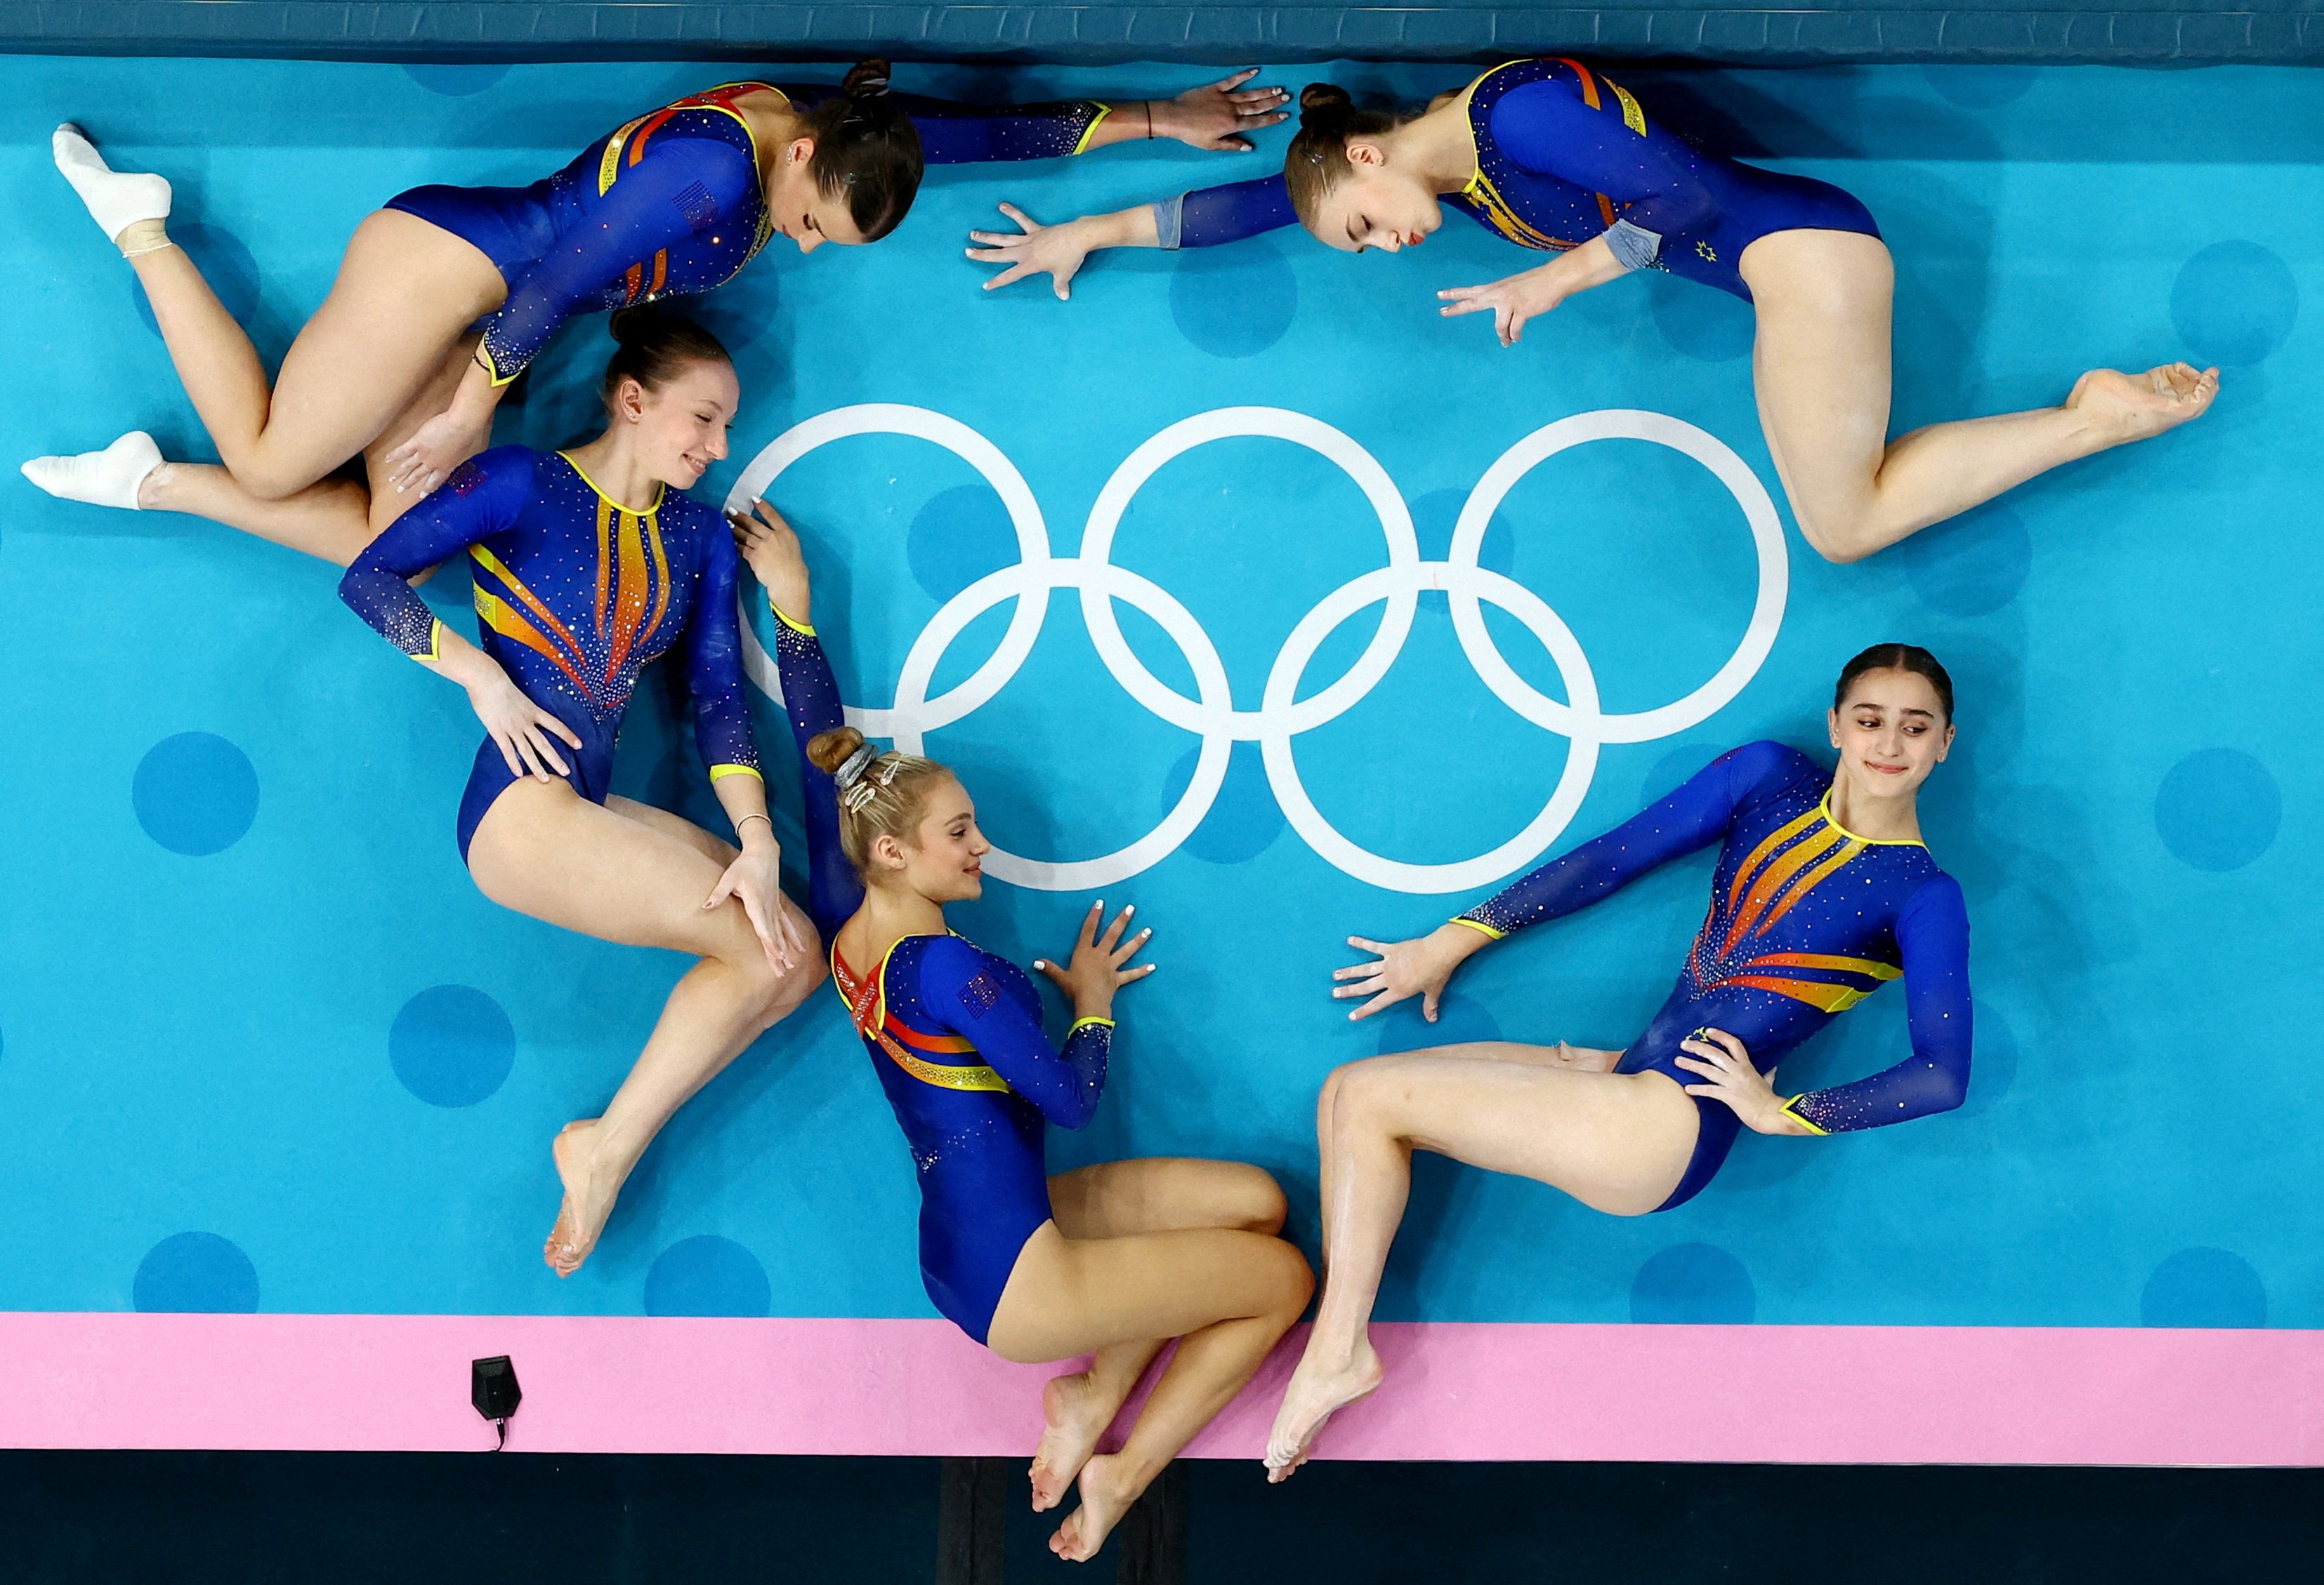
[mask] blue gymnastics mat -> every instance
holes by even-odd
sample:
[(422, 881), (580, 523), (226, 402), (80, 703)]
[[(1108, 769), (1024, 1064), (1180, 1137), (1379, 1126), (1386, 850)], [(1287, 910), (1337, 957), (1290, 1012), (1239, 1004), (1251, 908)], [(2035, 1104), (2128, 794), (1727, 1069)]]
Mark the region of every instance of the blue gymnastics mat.
[[(1262, 171), (1275, 160), (1139, 149), (1049, 165), (940, 170), (896, 237), (872, 249), (765, 258), (704, 309), (737, 354), (746, 408), (714, 499), (796, 425), (864, 403), (918, 415), (804, 451), (774, 489), (815, 546), (821, 618), (852, 705), (881, 709), (939, 613), (966, 618), (927, 669), (940, 695), (997, 653), (1011, 604), (968, 616), (961, 591), (1018, 561), (1027, 502), (1060, 558), (1120, 506), (1111, 558), (1165, 594), (1114, 607), (1146, 698), (1196, 693), (1206, 640), (1237, 711), (1275, 713), (1304, 795), (1240, 740), (1199, 821), (1103, 892), (1154, 925), (1158, 974), (1126, 994), (1113, 1089), (1091, 1130), (1055, 1138), (1057, 1165), (1160, 1152), (1248, 1157), (1280, 1174), (1313, 1247), (1313, 1097), (1333, 1064), (1448, 1038), (1626, 1042), (1663, 998), (1702, 910), (1706, 857), (1473, 963), (1433, 1031), (1408, 1010), (1351, 1027), (1325, 992), (1345, 935), (1417, 933), (1458, 906), (1415, 866), (1470, 864), (1465, 891), (1620, 818), (1729, 745), (1771, 734), (1821, 751), (1825, 689), (1848, 654), (1891, 637), (1931, 645), (1959, 679), (1961, 742), (1924, 799), (1932, 847), (1970, 898), (1980, 1027), (1970, 1100), (1958, 1114), (1831, 1141), (1747, 1138), (1713, 1188), (1675, 1213), (1617, 1221), (1534, 1184), (1424, 1162), (1380, 1309), (1384, 1320), (2292, 1326), (2324, 1322), (2319, 1107), (2302, 1046), (2317, 960), (2319, 745), (2306, 725), (2319, 659), (2314, 411), (2324, 341), (2303, 298), (2324, 288), (2324, 80), (2286, 69), (1978, 72), (1870, 68), (1692, 78), (1683, 88), (1751, 143), (1868, 200), (1899, 260), (1896, 426), (2055, 401), (2086, 365), (2218, 363), (2224, 392), (2198, 426), (2066, 469), (1860, 567), (1821, 564), (1780, 513), (1768, 552), (1745, 511), (1775, 484), (1751, 403), (1746, 306), (1659, 276), (1579, 298), (1504, 353), (1476, 320), (1440, 321), (1433, 293), (1531, 262), (1465, 224), (1401, 256), (1341, 257), (1295, 234), (1213, 251), (1105, 258), (1062, 304), (1038, 285), (987, 296), (960, 244), (1007, 198), (1046, 219)], [(915, 1267), (913, 1175), (864, 1056), (827, 994), (761, 1041), (667, 1130), (581, 1275), (559, 1284), (538, 1254), (556, 1203), (549, 1138), (611, 1094), (683, 965), (498, 911), (461, 871), (452, 818), (477, 730), (458, 692), (404, 662), (336, 602), (333, 569), (206, 523), (57, 503), (8, 473), (0, 518), (0, 613), (17, 655), (0, 708), (0, 1310), (904, 1316), (929, 1314)], [(0, 303), (16, 376), (0, 430), (10, 460), (151, 427), (178, 457), (205, 447), (134, 284), (48, 164), (49, 128), (83, 117), (115, 158), (178, 182), (179, 235), (272, 357), (324, 293), (349, 229), (409, 184), (522, 180), (706, 75), (688, 65), (470, 67), (0, 60), (0, 240), (17, 285)], [(1039, 863), (1110, 855), (1154, 832), (1204, 770), (1198, 741), (1115, 677), (1067, 586), (1006, 686), (927, 740), (961, 768), (1002, 846)], [(1471, 493), (1528, 436), (1562, 419), (1601, 429), (1516, 476), (1476, 552), (1541, 604), (1484, 611), (1482, 646), (1428, 593), (1377, 682), (1328, 720), (1296, 719), (1267, 684), (1296, 638), (1310, 699), (1360, 660), (1382, 619), (1376, 604), (1321, 632), (1319, 606), (1391, 558), (1389, 526), (1409, 512), (1413, 557), (1443, 561)], [(589, 320), (563, 334), (502, 432), (545, 447), (590, 434), (604, 336)], [(667, 688), (646, 687), (622, 750), (623, 788), (715, 819)], [(1729, 672), (1732, 696), (1580, 747), (1502, 701), (1578, 702), (1543, 644), (1565, 628), (1609, 716), (1662, 711)], [(1091, 894), (996, 883), (956, 924), (1017, 958), (1057, 950)], [(1787, 1086), (1869, 1073), (1904, 1049), (1901, 996), (1890, 991), (1785, 1065)], [(1171, 427), (1231, 407), (1274, 414), (1161, 461), (1133, 493), (1108, 481)], [(1360, 67), (1342, 78), (1417, 96), (1459, 79), (1453, 69)], [(1563, 783), (1575, 806), (1490, 863)], [(1121, 68), (1106, 89), (1179, 85), (1184, 69)], [(462, 622), (463, 579), (447, 571), (428, 597)], [(1012, 79), (1027, 93), (1093, 83), (1058, 70)], [(771, 763), (788, 747), (771, 705), (759, 718)], [(795, 852), (795, 785), (774, 782)], [(987, 480), (1023, 480), (1017, 519)]]

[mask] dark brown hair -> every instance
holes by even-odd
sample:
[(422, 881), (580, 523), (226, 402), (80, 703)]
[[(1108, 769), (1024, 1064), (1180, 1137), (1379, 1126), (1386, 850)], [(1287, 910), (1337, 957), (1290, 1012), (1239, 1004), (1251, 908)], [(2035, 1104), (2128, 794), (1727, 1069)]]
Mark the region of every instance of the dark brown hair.
[(1948, 672), (1930, 651), (1918, 646), (1892, 641), (1872, 645), (1850, 659), (1842, 669), (1835, 690), (1833, 710), (1844, 708), (1850, 687), (1861, 677), (1875, 670), (1899, 669), (1922, 677), (1928, 681), (1938, 696), (1945, 723), (1951, 724), (1954, 709), (1953, 687)]
[(1300, 96), (1300, 128), (1286, 151), (1285, 176), (1289, 196), (1301, 223), (1313, 230), (1323, 198), (1351, 170), (1344, 152), (1351, 138), (1376, 137), (1405, 124), (1413, 117), (1394, 112), (1356, 107), (1346, 90), (1329, 83), (1308, 84)]
[(620, 309), (612, 316), (608, 328), (617, 346), (606, 366), (600, 394), (610, 411), (622, 380), (634, 379), (647, 392), (656, 392), (697, 363), (732, 363), (727, 351), (715, 336), (695, 321), (658, 308), (641, 307)]
[[(850, 861), (867, 881), (872, 879), (869, 862), (872, 844), (881, 834), (890, 835), (908, 847), (915, 847), (929, 792), (953, 774), (944, 764), (921, 756), (903, 754), (891, 751), (877, 753), (838, 791), (842, 846)], [(816, 769), (835, 776), (867, 743), (863, 734), (854, 727), (845, 726), (816, 734), (807, 745), (807, 758)]]
[(890, 63), (877, 59), (857, 62), (844, 79), (841, 95), (822, 102), (802, 114), (802, 134), (816, 141), (809, 168), (824, 197), (844, 199), (851, 217), (867, 242), (879, 240), (894, 229), (910, 209), (925, 169), (921, 140), (905, 110), (889, 95)]

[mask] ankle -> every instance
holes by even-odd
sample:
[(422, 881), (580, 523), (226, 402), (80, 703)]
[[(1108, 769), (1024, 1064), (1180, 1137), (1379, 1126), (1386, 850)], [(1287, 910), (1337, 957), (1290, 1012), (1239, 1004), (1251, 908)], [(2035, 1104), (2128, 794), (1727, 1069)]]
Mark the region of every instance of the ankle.
[(159, 218), (137, 220), (126, 226), (113, 238), (124, 257), (133, 259), (142, 254), (156, 252), (176, 245), (167, 235), (165, 220)]
[(136, 498), (139, 510), (169, 510), (171, 502), (171, 493), (177, 480), (177, 465), (164, 461), (151, 469), (139, 483)]

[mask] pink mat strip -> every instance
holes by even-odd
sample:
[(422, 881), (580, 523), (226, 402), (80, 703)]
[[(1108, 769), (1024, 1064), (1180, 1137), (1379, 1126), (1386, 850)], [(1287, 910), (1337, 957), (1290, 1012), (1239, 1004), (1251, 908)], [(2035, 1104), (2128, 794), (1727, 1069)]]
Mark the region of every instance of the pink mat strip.
[[(466, 1402), (471, 1357), (512, 1354), (527, 1396), (510, 1438), (512, 1451), (917, 1455), (1028, 1454), (1038, 1431), (1038, 1387), (1050, 1368), (1002, 1363), (941, 1321), (0, 1313), (0, 1442), (11, 1446), (461, 1451), (488, 1447), (492, 1435)], [(1320, 1456), (1351, 1459), (2309, 1465), (2324, 1464), (2324, 1332), (1430, 1323), (1375, 1328), (1390, 1375), (1380, 1395), (1339, 1417)], [(1251, 1387), (1190, 1450), (1198, 1457), (1257, 1457), (1297, 1333)]]

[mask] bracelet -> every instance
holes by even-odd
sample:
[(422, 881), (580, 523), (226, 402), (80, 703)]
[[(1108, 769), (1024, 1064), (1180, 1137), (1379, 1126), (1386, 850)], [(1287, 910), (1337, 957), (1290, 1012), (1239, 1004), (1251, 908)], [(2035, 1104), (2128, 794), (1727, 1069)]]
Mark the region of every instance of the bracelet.
[(1154, 137), (1151, 101), (1143, 101), (1140, 106), (1145, 110), (1146, 123), (1146, 130), (1145, 136), (1148, 141)]
[(741, 826), (752, 820), (763, 820), (769, 825), (770, 835), (774, 829), (770, 816), (762, 813), (751, 813), (733, 823), (739, 838)]

